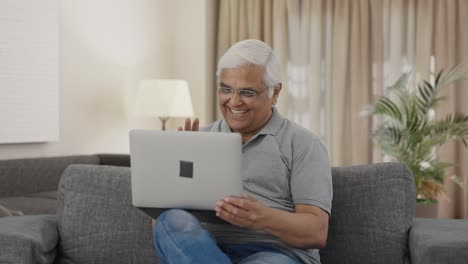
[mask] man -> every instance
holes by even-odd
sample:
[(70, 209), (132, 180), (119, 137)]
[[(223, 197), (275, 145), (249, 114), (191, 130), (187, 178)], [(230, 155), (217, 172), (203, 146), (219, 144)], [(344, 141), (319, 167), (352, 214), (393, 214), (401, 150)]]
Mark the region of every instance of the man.
[[(269, 46), (259, 40), (244, 40), (233, 45), (220, 59), (217, 72), (220, 82), (217, 87), (220, 108), (224, 118), (203, 129), (203, 131), (240, 133), (242, 137), (243, 167), (243, 175), (244, 189), (248, 195), (243, 197), (227, 197), (219, 201), (215, 210), (218, 217), (232, 224), (228, 225), (201, 223), (186, 211), (180, 210), (169, 210), (159, 216), (155, 223), (153, 235), (155, 247), (162, 263), (320, 263), (318, 248), (324, 248), (327, 239), (329, 215), (331, 210), (332, 191), (331, 174), (326, 148), (315, 135), (294, 123), (282, 117), (274, 106), (282, 89), (280, 64)], [(198, 118), (193, 123), (188, 119), (185, 124), (185, 130), (198, 131)]]

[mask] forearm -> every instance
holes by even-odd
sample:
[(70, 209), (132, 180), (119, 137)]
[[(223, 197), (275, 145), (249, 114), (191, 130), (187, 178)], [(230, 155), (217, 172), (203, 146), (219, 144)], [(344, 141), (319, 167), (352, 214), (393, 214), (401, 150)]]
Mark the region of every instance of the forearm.
[(268, 215), (263, 221), (262, 230), (278, 238), (284, 242), (294, 247), (301, 248), (323, 248), (325, 245), (327, 237), (327, 223), (325, 223), (316, 215), (309, 213), (293, 213), (284, 211), (277, 209), (270, 208)]
[(268, 207), (261, 203), (253, 197), (246, 196), (244, 197), (228, 197), (218, 202), (215, 209), (217, 216), (235, 225), (249, 228), (262, 230), (278, 238), (284, 242), (296, 248), (323, 248), (326, 243), (328, 231), (328, 223), (329, 217), (327, 212), (316, 206), (310, 205), (299, 204), (295, 206), (295, 212), (292, 213)]

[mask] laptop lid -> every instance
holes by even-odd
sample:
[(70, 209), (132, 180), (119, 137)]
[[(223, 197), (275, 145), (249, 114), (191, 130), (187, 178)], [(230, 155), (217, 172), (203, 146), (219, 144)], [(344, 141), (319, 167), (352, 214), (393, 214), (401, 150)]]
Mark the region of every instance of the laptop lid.
[(130, 136), (131, 181), (132, 187), (132, 202), (134, 206), (142, 208), (175, 208), (203, 210), (214, 210), (217, 202), (224, 197), (232, 195), (242, 195), (243, 190), (241, 172), (242, 146), (240, 134), (234, 133), (184, 132), (179, 131), (131, 130)]

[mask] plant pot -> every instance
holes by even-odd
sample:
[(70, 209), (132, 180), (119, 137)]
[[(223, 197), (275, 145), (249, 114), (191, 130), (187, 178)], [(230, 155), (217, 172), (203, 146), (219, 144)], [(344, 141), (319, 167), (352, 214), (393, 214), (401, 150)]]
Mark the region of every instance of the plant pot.
[(415, 217), (420, 218), (437, 218), (438, 208), (438, 203), (416, 203), (416, 212)]

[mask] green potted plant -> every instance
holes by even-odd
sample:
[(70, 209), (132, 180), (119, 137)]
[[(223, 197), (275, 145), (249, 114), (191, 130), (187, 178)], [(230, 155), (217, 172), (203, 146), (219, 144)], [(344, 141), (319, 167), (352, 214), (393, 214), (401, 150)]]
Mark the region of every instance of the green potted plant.
[[(380, 97), (374, 104), (367, 107), (365, 114), (380, 117), (381, 122), (373, 132), (373, 140), (386, 156), (393, 160), (405, 163), (413, 174), (416, 188), (418, 203), (435, 203), (437, 198), (444, 193), (443, 181), (446, 176), (445, 169), (455, 164), (440, 161), (436, 154), (436, 148), (443, 145), (451, 140), (460, 140), (466, 147), (468, 136), (468, 115), (463, 113), (451, 113), (442, 118), (435, 118), (436, 106), (446, 98), (438, 95), (442, 88), (455, 81), (468, 78), (468, 65), (461, 65), (446, 71), (439, 71), (433, 83), (425, 80), (413, 86), (409, 81), (411, 73), (404, 73), (395, 84), (385, 89), (385, 95)], [(459, 183), (457, 176), (451, 176), (452, 179)]]

